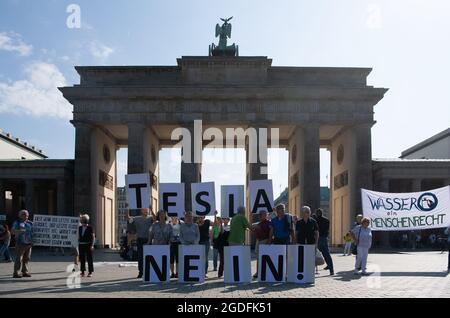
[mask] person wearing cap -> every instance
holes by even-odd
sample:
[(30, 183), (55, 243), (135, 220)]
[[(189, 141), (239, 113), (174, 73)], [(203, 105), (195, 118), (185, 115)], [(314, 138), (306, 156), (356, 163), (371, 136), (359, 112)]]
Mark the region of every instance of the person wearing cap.
[(257, 261), (256, 272), (253, 276), (255, 278), (259, 277), (258, 276), (258, 270), (259, 250), (259, 246), (262, 245), (267, 244), (269, 243), (270, 231), (270, 222), (267, 218), (267, 211), (263, 210), (262, 209), (259, 213), (260, 217), (260, 221), (254, 226), (255, 236), (256, 236), (255, 251), (257, 257)]
[(248, 228), (251, 232), (252, 228), (247, 219), (245, 215), (245, 207), (241, 206), (237, 208), (237, 213), (231, 220), (230, 229), (230, 233), (228, 238), (228, 242), (230, 246), (235, 246), (244, 245), (245, 241), (245, 233)]

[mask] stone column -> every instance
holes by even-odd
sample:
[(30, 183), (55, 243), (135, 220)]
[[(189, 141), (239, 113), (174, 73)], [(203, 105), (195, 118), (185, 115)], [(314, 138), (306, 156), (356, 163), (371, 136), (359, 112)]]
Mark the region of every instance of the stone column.
[(6, 206), (5, 189), (5, 182), (4, 180), (0, 180), (0, 214), (6, 214)]
[(82, 213), (91, 213), (92, 204), (91, 195), (92, 197), (91, 188), (91, 148), (92, 126), (86, 123), (80, 122), (73, 122), (76, 130), (75, 137), (75, 152), (74, 175), (74, 210), (76, 216)]
[(30, 213), (34, 213), (37, 211), (34, 211), (34, 180), (30, 179), (27, 179), (25, 182), (25, 209), (27, 209)]
[(355, 177), (353, 197), (354, 207), (354, 215), (352, 216), (353, 220), (357, 213), (362, 213), (361, 188), (370, 190), (373, 188), (372, 173), (372, 163), (371, 140), (371, 128), (372, 124), (361, 124), (353, 127), (356, 154), (355, 163)]
[(128, 174), (145, 173), (144, 156), (144, 136), (146, 128), (144, 124), (138, 122), (128, 123)]
[[(197, 161), (201, 161), (201, 154), (195, 155), (195, 143), (194, 139), (199, 137), (194, 136), (194, 127), (193, 123), (188, 125), (183, 128), (189, 129), (191, 141), (190, 149), (182, 149), (181, 174), (181, 183), (185, 183), (185, 211), (192, 211), (191, 192), (191, 183), (196, 183), (201, 182), (201, 162), (194, 162)], [(200, 140), (196, 143), (202, 147), (202, 141)], [(202, 148), (196, 150), (198, 151), (202, 152)], [(185, 163), (183, 157), (187, 159)]]
[(313, 212), (320, 207), (320, 145), (319, 124), (308, 124), (303, 127), (304, 135), (304, 144), (303, 148), (304, 154), (303, 166), (300, 168), (300, 172), (303, 176), (302, 188), (303, 195), (301, 196), (302, 200), (301, 206), (305, 205), (310, 206)]
[(422, 188), (422, 180), (420, 179), (413, 179), (412, 182), (412, 192), (420, 192)]
[(65, 180), (63, 179), (57, 179), (56, 184), (57, 182), (57, 215), (70, 215), (69, 211), (66, 211), (66, 206), (67, 208), (66, 201), (66, 191)]

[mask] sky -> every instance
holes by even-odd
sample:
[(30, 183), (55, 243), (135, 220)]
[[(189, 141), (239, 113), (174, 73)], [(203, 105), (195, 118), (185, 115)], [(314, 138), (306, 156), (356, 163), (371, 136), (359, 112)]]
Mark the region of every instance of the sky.
[[(374, 68), (368, 79), (368, 85), (389, 88), (384, 99), (374, 107), (376, 123), (372, 130), (372, 149), (374, 158), (396, 158), (404, 150), (450, 126), (450, 93), (448, 75), (450, 71), (450, 0), (397, 0), (393, 1), (357, 0), (291, 0), (254, 0), (238, 1), (174, 0), (154, 1), (148, 0), (116, 1), (96, 0), (82, 1), (46, 0), (0, 0), (0, 128), (42, 149), (51, 158), (74, 158), (74, 128), (70, 123), (71, 107), (55, 87), (77, 84), (80, 80), (74, 69), (74, 65), (175, 65), (178, 57), (185, 55), (207, 55), (208, 45), (218, 40), (214, 38), (215, 26), (221, 18), (233, 16), (232, 42), (238, 43), (241, 56), (267, 56), (273, 59), (273, 66), (362, 67)], [(202, 173), (203, 181), (216, 181), (216, 191), (221, 184), (245, 184), (245, 163), (203, 164)], [(269, 178), (273, 179), (275, 197), (287, 186), (287, 152), (283, 150), (271, 150), (269, 154)], [(166, 160), (172, 157), (167, 149), (161, 152), (160, 182), (180, 182), (179, 160)], [(329, 152), (322, 150), (321, 155), (321, 185), (329, 185)], [(119, 185), (123, 184), (126, 171), (126, 150), (120, 150), (118, 156)], [(78, 12), (81, 21), (78, 26), (73, 18)], [(244, 153), (237, 150), (234, 155), (243, 159)]]

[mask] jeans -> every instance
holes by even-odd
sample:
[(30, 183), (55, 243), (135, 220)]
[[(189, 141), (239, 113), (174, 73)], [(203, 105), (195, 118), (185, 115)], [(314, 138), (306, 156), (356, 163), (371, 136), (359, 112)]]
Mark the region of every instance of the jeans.
[(0, 248), (0, 257), (3, 256), (5, 257), (3, 258), (7, 261), (11, 260), (11, 256), (9, 248), (9, 244), (3, 244)]
[(147, 244), (148, 240), (147, 238), (137, 238), (136, 244), (137, 244), (138, 262), (138, 270), (140, 275), (143, 274), (143, 246)]
[(213, 267), (215, 272), (217, 270), (218, 256), (219, 252), (217, 248), (213, 248)]
[(328, 267), (330, 271), (334, 271), (333, 262), (330, 254), (329, 249), (328, 237), (319, 237), (318, 246), (319, 251), (321, 252)]
[(209, 255), (210, 245), (210, 241), (206, 241), (198, 243), (205, 246), (205, 275), (208, 271)]

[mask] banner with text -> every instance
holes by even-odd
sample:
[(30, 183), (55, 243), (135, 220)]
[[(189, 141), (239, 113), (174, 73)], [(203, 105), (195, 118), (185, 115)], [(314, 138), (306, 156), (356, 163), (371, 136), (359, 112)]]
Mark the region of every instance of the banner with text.
[(439, 228), (450, 226), (450, 186), (445, 187), (428, 191), (409, 193), (384, 193), (361, 189), (363, 206), (363, 215), (371, 220), (371, 228), (375, 231), (400, 231)]
[(131, 174), (125, 175), (126, 189), (126, 196), (129, 209), (134, 209), (149, 208), (151, 204), (151, 193), (150, 176), (147, 172), (143, 174)]
[(70, 217), (46, 215), (35, 214), (33, 218), (33, 244), (36, 246), (65, 247), (76, 247), (78, 244), (78, 237), (79, 217)]

